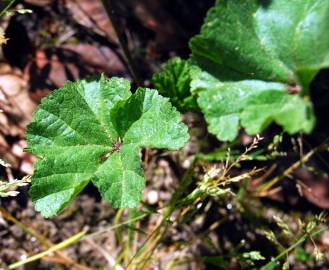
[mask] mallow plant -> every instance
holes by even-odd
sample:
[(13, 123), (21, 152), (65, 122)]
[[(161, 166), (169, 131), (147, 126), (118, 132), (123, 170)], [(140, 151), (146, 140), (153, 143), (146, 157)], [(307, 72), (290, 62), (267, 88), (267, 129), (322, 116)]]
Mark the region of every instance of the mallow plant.
[(179, 111), (200, 110), (204, 115), (209, 131), (222, 141), (234, 141), (241, 127), (249, 134), (258, 134), (274, 122), (291, 134), (299, 132), (310, 133), (315, 125), (312, 102), (310, 98), (310, 84), (321, 69), (329, 67), (329, 0), (217, 0), (215, 6), (209, 10), (200, 33), (190, 40), (191, 55), (189, 59), (173, 58), (168, 62), (163, 71), (152, 76), (155, 89), (139, 88), (132, 94), (129, 81), (119, 78), (106, 79), (102, 76), (95, 78), (66, 83), (62, 88), (54, 91), (43, 100), (34, 114), (32, 123), (27, 128), (27, 150), (38, 157), (30, 191), (35, 207), (45, 217), (53, 216), (61, 212), (90, 181), (98, 188), (103, 198), (116, 208), (126, 207), (131, 208), (136, 207), (140, 201), (144, 185), (144, 173), (141, 164), (141, 149), (146, 147), (176, 150), (184, 146), (189, 137), (186, 125), (181, 122)]
[(241, 127), (249, 134), (253, 135), (261, 132), (273, 122), (281, 126), (287, 132), (291, 134), (299, 132), (310, 133), (315, 125), (315, 118), (313, 112), (313, 107), (310, 97), (310, 84), (320, 70), (329, 67), (329, 0), (270, 0), (266, 1), (256, 0), (217, 0), (215, 6), (209, 10), (200, 33), (191, 39), (189, 45), (191, 52), (190, 59), (184, 60), (177, 58), (171, 59), (162, 72), (153, 75), (153, 82), (162, 94), (169, 97), (181, 110), (188, 110), (196, 99), (195, 108), (199, 108), (204, 115), (208, 125), (209, 132), (217, 136), (220, 141), (231, 141), (236, 138)]
[(68, 82), (60, 89), (54, 91), (43, 99), (33, 116), (33, 120), (27, 128), (27, 151), (35, 155), (39, 158), (35, 165), (35, 170), (30, 191), (35, 208), (45, 217), (51, 217), (62, 211), (79, 192), (91, 181), (98, 188), (103, 198), (116, 208), (132, 208), (137, 206), (141, 198), (144, 185), (144, 173), (141, 163), (141, 149), (145, 147), (175, 150), (181, 148), (189, 138), (186, 125), (181, 122), (181, 117), (179, 113), (166, 98), (160, 96), (156, 90), (139, 87), (133, 95), (130, 90), (130, 82), (120, 78), (112, 78), (108, 80), (101, 76), (94, 79), (86, 79), (74, 82)]

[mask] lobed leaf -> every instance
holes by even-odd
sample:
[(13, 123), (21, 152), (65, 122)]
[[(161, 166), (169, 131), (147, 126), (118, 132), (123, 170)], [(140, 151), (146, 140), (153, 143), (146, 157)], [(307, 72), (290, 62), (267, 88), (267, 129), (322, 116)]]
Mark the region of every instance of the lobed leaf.
[(66, 83), (63, 88), (53, 92), (43, 100), (34, 114), (32, 123), (28, 126), (27, 135), (28, 151), (36, 155), (40, 158), (36, 163), (30, 191), (36, 210), (46, 217), (56, 215), (91, 181), (97, 186), (105, 199), (115, 207), (136, 207), (140, 199), (144, 184), (144, 177), (140, 159), (140, 151), (142, 147), (168, 148), (173, 150), (182, 147), (188, 139), (187, 127), (181, 122), (179, 113), (173, 108), (166, 98), (159, 96), (155, 90), (139, 88), (135, 94), (130, 93), (130, 83), (124, 79), (114, 78), (107, 80), (102, 76), (97, 80), (83, 80), (72, 83)]
[(190, 40), (193, 63), (201, 68), (205, 72), (198, 71), (191, 82), (192, 89), (199, 95), (198, 104), (205, 115), (209, 126), (209, 130), (221, 140), (233, 140), (236, 136), (241, 125), (250, 135), (260, 132), (273, 121), (283, 126), (286, 131), (293, 133), (300, 131), (310, 132), (315, 122), (312, 112), (312, 105), (309, 100), (309, 84), (321, 68), (329, 67), (329, 0), (294, 0), (290, 1), (280, 0), (265, 1), (253, 0), (217, 0), (216, 4), (209, 12), (202, 27), (200, 34)]
[[(315, 121), (312, 111), (312, 106), (310, 102), (297, 95), (289, 95), (287, 92), (287, 84), (267, 82), (255, 80), (245, 80), (237, 82), (227, 82), (221, 83), (220, 81), (214, 82), (207, 81), (207, 91), (199, 91), (198, 104), (205, 114), (205, 117), (208, 124), (208, 128), (211, 133), (215, 134), (222, 140), (226, 140), (230, 141), (234, 140), (238, 133), (239, 127), (242, 126), (246, 128), (247, 133), (252, 134), (258, 134), (273, 122), (283, 126), (287, 132), (292, 134), (302, 130), (306, 132), (311, 131)], [(196, 82), (193, 87), (196, 87)]]

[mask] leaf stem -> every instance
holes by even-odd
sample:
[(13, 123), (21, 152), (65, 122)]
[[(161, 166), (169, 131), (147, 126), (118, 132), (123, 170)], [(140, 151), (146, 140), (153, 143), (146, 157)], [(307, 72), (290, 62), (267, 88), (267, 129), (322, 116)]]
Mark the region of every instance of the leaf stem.
[(107, 13), (108, 17), (112, 24), (114, 30), (116, 34), (119, 41), (119, 43), (123, 51), (127, 61), (128, 68), (133, 78), (138, 86), (141, 86), (141, 79), (140, 79), (132, 58), (127, 45), (124, 39), (121, 31), (116, 19), (115, 12), (114, 8), (113, 7), (112, 0), (102, 0), (102, 3)]

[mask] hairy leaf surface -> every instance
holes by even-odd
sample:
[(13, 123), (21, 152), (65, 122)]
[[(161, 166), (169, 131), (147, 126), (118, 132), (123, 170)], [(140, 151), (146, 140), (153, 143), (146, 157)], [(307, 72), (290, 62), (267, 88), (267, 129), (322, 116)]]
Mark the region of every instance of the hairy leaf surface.
[(28, 151), (40, 157), (36, 163), (30, 193), (36, 209), (46, 217), (50, 217), (58, 213), (91, 181), (98, 187), (103, 197), (115, 207), (136, 207), (140, 199), (144, 184), (144, 174), (141, 166), (140, 151), (142, 147), (166, 148), (174, 150), (183, 146), (189, 138), (186, 126), (181, 122), (179, 113), (173, 108), (166, 98), (160, 97), (155, 90), (139, 88), (135, 94), (130, 93), (130, 83), (124, 79), (114, 78), (107, 80), (102, 77), (98, 80), (84, 80), (72, 83), (68, 83), (62, 88), (53, 92), (43, 100), (34, 114), (32, 123), (28, 126), (27, 135)]

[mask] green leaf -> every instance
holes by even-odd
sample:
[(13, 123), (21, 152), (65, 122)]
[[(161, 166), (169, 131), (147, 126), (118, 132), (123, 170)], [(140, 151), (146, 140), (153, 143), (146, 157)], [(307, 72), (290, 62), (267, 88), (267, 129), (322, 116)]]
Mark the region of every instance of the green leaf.
[(309, 262), (312, 258), (310, 254), (303, 248), (299, 248), (295, 250), (295, 254), (296, 260), (297, 260), (301, 262), (305, 263)]
[[(274, 83), (255, 80), (247, 80), (236, 82), (222, 82), (214, 80), (206, 80), (207, 84), (207, 91), (200, 91), (201, 80), (196, 76), (193, 91), (199, 91), (198, 104), (203, 111), (208, 124), (208, 128), (211, 133), (216, 134), (219, 139), (233, 141), (237, 135), (240, 126), (245, 127), (248, 134), (255, 134), (259, 133), (271, 123), (274, 122), (284, 127), (286, 131), (292, 134), (302, 130), (306, 132), (311, 131), (315, 121), (312, 111), (312, 104), (299, 95), (291, 95), (287, 93), (287, 85), (280, 83)], [(205, 77), (204, 74), (199, 77)]]
[(259, 251), (249, 251), (251, 252), (246, 252), (242, 253), (242, 257), (246, 259), (249, 259), (253, 261), (261, 260), (265, 260), (265, 259), (261, 254)]
[(240, 126), (244, 127), (248, 133), (253, 134), (260, 132), (273, 121), (283, 126), (286, 131), (293, 133), (300, 131), (311, 132), (315, 122), (312, 113), (312, 105), (309, 101), (309, 84), (320, 69), (329, 66), (329, 0), (294, 0), (290, 1), (278, 0), (267, 1), (251, 0), (218, 0), (213, 8), (209, 11), (204, 23), (200, 34), (190, 40), (193, 63), (199, 66), (203, 72), (191, 81), (192, 89), (199, 93), (198, 104), (206, 116), (210, 131), (222, 140), (233, 140), (236, 136)]
[(265, 260), (265, 259), (261, 254), (259, 251), (251, 251), (249, 252), (245, 252), (240, 255), (240, 263), (243, 269), (249, 268), (252, 266), (254, 266), (256, 261)]
[(144, 174), (141, 166), (140, 151), (142, 147), (168, 148), (173, 150), (182, 147), (188, 139), (187, 127), (180, 120), (180, 115), (171, 105), (166, 98), (159, 96), (155, 90), (140, 88), (132, 95), (130, 91), (130, 83), (124, 79), (114, 78), (107, 80), (102, 76), (96, 80), (84, 80), (65, 84), (63, 88), (53, 92), (43, 100), (34, 114), (32, 123), (28, 126), (27, 135), (28, 151), (34, 154), (40, 158), (36, 163), (30, 191), (36, 210), (41, 212), (46, 218), (57, 214), (91, 181), (98, 187), (103, 197), (115, 207), (136, 207), (140, 199), (144, 184)]
[(160, 94), (166, 97), (169, 97), (172, 104), (177, 108), (182, 111), (183, 110), (194, 108), (196, 107), (196, 103), (194, 97), (191, 96), (190, 88), (190, 84), (192, 79), (190, 73), (190, 69), (191, 67), (189, 61), (174, 57), (165, 65), (163, 71), (158, 73), (154, 74), (152, 78), (153, 83), (156, 89), (158, 89)]

